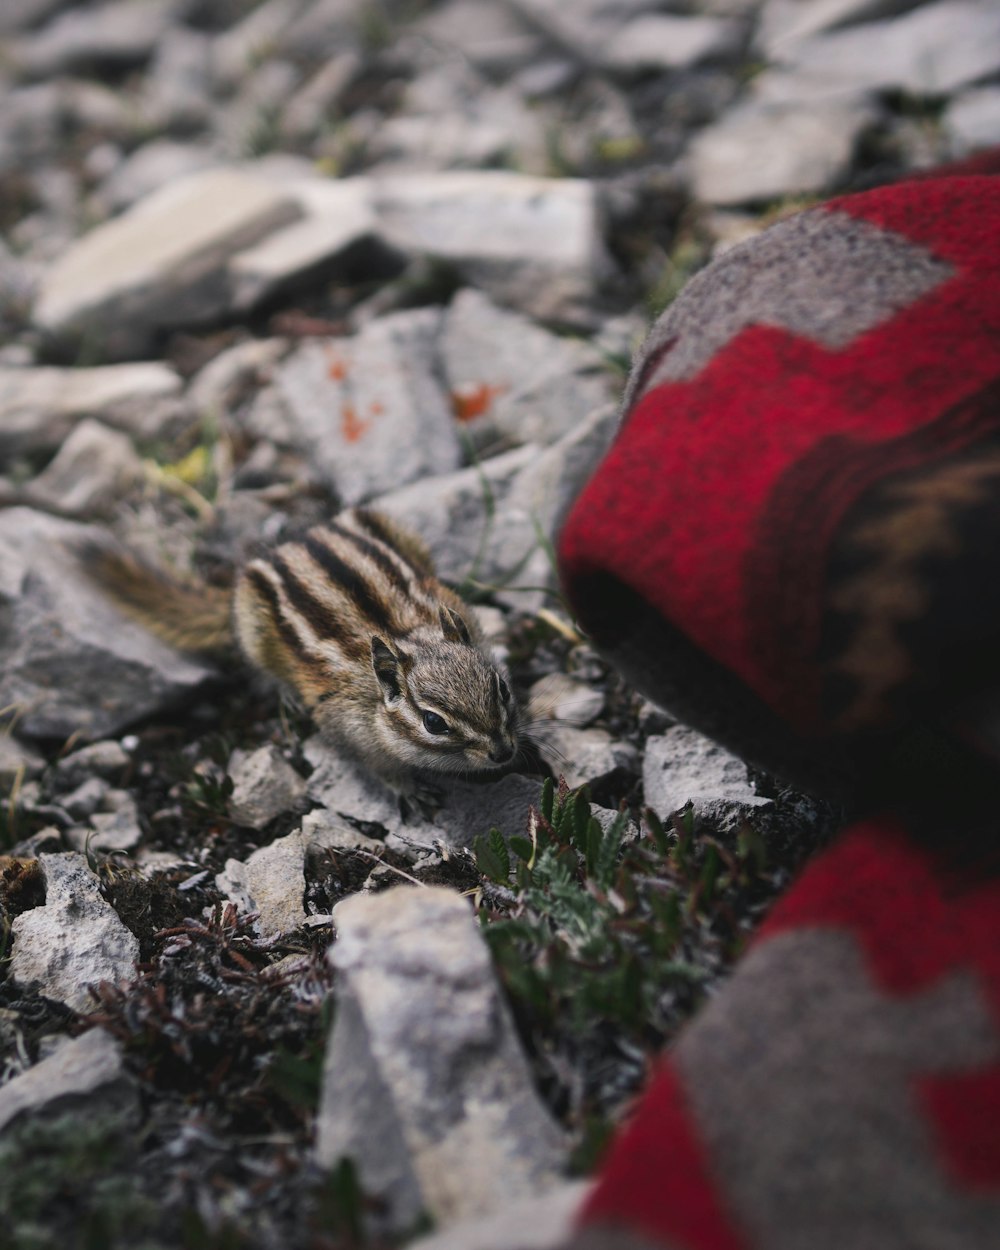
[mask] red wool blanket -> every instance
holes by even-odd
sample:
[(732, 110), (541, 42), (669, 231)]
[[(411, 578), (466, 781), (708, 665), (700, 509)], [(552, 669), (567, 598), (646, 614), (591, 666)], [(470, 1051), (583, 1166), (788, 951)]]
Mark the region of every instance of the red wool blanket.
[(750, 760), (851, 807), (858, 819), (786, 894), (728, 982), (679, 1039), (610, 1154), (574, 1244), (744, 1250), (970, 1249), (1000, 1246), (1000, 494), (1000, 176), (1000, 154), (988, 154), (973, 167), (842, 198), (784, 220), (700, 272), (654, 327), (631, 373), (619, 435), (567, 517), (558, 548), (564, 584), (585, 629), (640, 690)]

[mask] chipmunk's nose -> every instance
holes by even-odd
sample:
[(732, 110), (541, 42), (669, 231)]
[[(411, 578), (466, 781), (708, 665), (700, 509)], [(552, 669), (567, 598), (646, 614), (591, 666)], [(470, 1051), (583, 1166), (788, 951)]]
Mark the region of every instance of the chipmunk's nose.
[(492, 763), (503, 764), (509, 762), (513, 757), (514, 753), (514, 749), (513, 745), (507, 742), (499, 741), (494, 741), (488, 753), (488, 757)]

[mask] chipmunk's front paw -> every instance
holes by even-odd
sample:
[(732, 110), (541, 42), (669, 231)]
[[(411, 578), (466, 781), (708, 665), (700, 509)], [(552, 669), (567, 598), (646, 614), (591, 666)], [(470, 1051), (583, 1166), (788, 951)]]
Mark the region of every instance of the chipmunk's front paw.
[(405, 823), (417, 823), (431, 820), (444, 804), (444, 791), (430, 784), (421, 782), (399, 794), (399, 805), (401, 816)]

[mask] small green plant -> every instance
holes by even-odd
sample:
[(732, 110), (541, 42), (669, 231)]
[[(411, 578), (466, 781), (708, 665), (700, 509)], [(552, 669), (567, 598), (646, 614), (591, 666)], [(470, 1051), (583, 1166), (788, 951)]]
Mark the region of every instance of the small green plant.
[(572, 791), (561, 781), (544, 783), (539, 809), (530, 811), (527, 834), (506, 839), (495, 828), (475, 839), (473, 853), (482, 879), (482, 928), (544, 1087), (559, 1081), (558, 1072), (583, 1069), (575, 1088), (553, 1097), (577, 1135), (577, 1164), (586, 1168), (602, 1141), (610, 1115), (629, 1093), (618, 1076), (615, 1088), (608, 1086), (609, 1057), (631, 1056), (630, 1089), (643, 1079), (646, 1063), (696, 1007), (705, 987), (736, 954), (749, 927), (748, 913), (760, 882), (764, 849), (754, 830), (743, 829), (732, 847), (698, 828), (690, 807), (677, 814), (668, 828), (650, 811), (644, 812), (641, 831), (623, 810), (613, 814), (593, 809), (586, 789)]
[(129, 1173), (130, 1146), (128, 1136), (119, 1120), (89, 1112), (85, 1115), (67, 1115), (51, 1120), (28, 1120), (7, 1130), (0, 1145), (0, 1225), (6, 1250), (45, 1250), (54, 1245), (70, 1245), (85, 1248), (129, 1245), (137, 1250), (151, 1250), (161, 1244), (155, 1236), (162, 1220), (158, 1205), (141, 1193), (135, 1176)]

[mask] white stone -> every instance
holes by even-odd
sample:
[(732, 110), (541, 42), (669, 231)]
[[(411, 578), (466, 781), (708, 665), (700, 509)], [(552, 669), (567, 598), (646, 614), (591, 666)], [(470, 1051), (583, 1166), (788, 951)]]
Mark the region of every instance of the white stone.
[(129, 207), (178, 179), (218, 165), (218, 157), (210, 147), (192, 143), (183, 143), (162, 139), (144, 144), (114, 168), (102, 182), (99, 191), (99, 198), (109, 211), (117, 212)]
[(891, 14), (896, 0), (766, 0), (761, 12), (754, 41), (768, 59), (779, 56), (793, 46), (809, 36), (837, 27), (857, 23), (866, 19)]
[(359, 503), (394, 486), (453, 470), (461, 461), (461, 448), (449, 404), (435, 376), (435, 351), (441, 315), (432, 308), (390, 314), (369, 323), (352, 338), (306, 341), (280, 366), (275, 380), (286, 403), (298, 447), (307, 454), (346, 505)]
[[(177, 24), (171, 28), (157, 43), (153, 58), (143, 81), (139, 107), (146, 121), (157, 129), (192, 128), (204, 125), (210, 116), (212, 101), (210, 92), (211, 36)], [(139, 147), (137, 155), (144, 150)]]
[(75, 544), (101, 539), (101, 532), (21, 507), (0, 512), (0, 707), (20, 706), (19, 731), (27, 736), (65, 738), (79, 731), (85, 738), (107, 736), (189, 693), (208, 677), (212, 670), (178, 654), (121, 614), (82, 571), (73, 554)]
[(584, 62), (599, 61), (603, 50), (623, 23), (653, 6), (649, 0), (573, 0), (572, 4), (563, 0), (511, 0), (511, 6), (531, 24), (545, 32), (553, 40)]
[(482, 579), (500, 585), (495, 598), (506, 606), (528, 612), (552, 605), (556, 576), (552, 552), (562, 520), (607, 449), (618, 426), (617, 405), (605, 405), (587, 413), (581, 412), (577, 425), (539, 455), (517, 476), (496, 514)]
[(315, 736), (304, 743), (304, 755), (313, 768), (308, 784), (310, 796), (341, 820), (379, 826), (386, 831), (385, 845), (408, 856), (435, 848), (440, 842), (452, 848), (471, 847), (477, 835), (497, 826), (507, 837), (525, 832), (529, 807), (539, 803), (541, 784), (539, 780), (510, 773), (495, 781), (478, 782), (457, 780), (443, 775), (439, 782), (429, 775), (426, 780), (440, 789), (441, 807), (429, 818), (403, 819), (397, 795), (364, 773), (345, 755)]
[(283, 137), (292, 141), (315, 138), (330, 122), (335, 115), (342, 96), (362, 67), (361, 58), (352, 50), (345, 50), (324, 61), (316, 71), (291, 97), (281, 112), (280, 127)]
[(8, 732), (0, 733), (0, 783), (8, 793), (19, 776), (21, 782), (36, 777), (43, 771), (46, 762), (44, 758), (25, 744), (12, 737)]
[(230, 817), (239, 824), (260, 830), (278, 815), (296, 808), (305, 795), (307, 783), (289, 764), (275, 745), (267, 744), (251, 752), (236, 750), (229, 759), (228, 770), (233, 782), (233, 790), (229, 802)]
[(1000, 86), (993, 85), (974, 89), (964, 92), (951, 100), (941, 120), (942, 128), (947, 138), (950, 150), (955, 157), (962, 157), (978, 150), (993, 146), (1000, 142)]
[(122, 496), (144, 479), (142, 462), (128, 437), (94, 420), (83, 420), (69, 435), (55, 457), (41, 474), (32, 480), (29, 488), (34, 499), (51, 501), (65, 511), (82, 516), (111, 513)]
[(244, 80), (253, 67), (263, 57), (274, 53), (276, 42), (295, 18), (306, 8), (306, 0), (266, 0), (250, 11), (245, 18), (216, 37), (212, 54), (214, 74), (217, 84), (232, 87)]
[(308, 918), (303, 905), (307, 856), (315, 851), (381, 847), (381, 843), (377, 843), (326, 812), (309, 813), (300, 828), (252, 853), (245, 862), (228, 859), (223, 872), (216, 875), (216, 886), (245, 913), (259, 913), (254, 927), (262, 937), (273, 937), (290, 932), (306, 923)]
[(746, 817), (773, 809), (773, 800), (757, 795), (751, 786), (745, 763), (708, 738), (685, 726), (677, 725), (647, 740), (643, 765), (645, 803), (666, 821), (689, 802), (693, 803), (695, 816), (720, 829), (727, 830), (739, 825)]
[(46, 904), (16, 916), (12, 926), (14, 949), (10, 967), (11, 980), (23, 986), (35, 985), (43, 994), (79, 1012), (91, 1010), (95, 1003), (87, 988), (103, 980), (116, 984), (133, 979), (140, 945), (101, 894), (98, 879), (88, 867), (85, 855), (74, 852), (39, 855), (46, 886)]
[(578, 178), (543, 178), (505, 171), (457, 171), (424, 176), (385, 176), (375, 180), (374, 202), (386, 239), (408, 253), (427, 255), (450, 263), (471, 285), (481, 287), (500, 302), (542, 319), (577, 320), (609, 265), (601, 240), (597, 195), (593, 184)]
[(89, 6), (82, 12), (75, 6), (71, 6), (36, 33), (23, 37), (12, 50), (13, 59), (22, 68), (37, 76), (52, 75), (79, 66), (88, 66), (96, 61), (108, 64), (127, 65), (143, 61), (149, 56), (158, 41), (167, 31), (181, 6), (180, 0), (143, 0), (142, 5), (129, 0), (112, 0), (106, 4)]
[(51, 367), (23, 368), (0, 368), (0, 453), (12, 454), (58, 447), (76, 423), (85, 416), (98, 415), (108, 424), (129, 429), (137, 420), (142, 411), (173, 400), (181, 393), (182, 383), (176, 371), (163, 362), (146, 362), (75, 369)]
[(563, 673), (557, 672), (543, 677), (532, 686), (528, 697), (527, 714), (531, 722), (544, 721), (555, 721), (577, 729), (584, 728), (598, 716), (604, 708), (605, 696), (603, 692)]
[(216, 419), (224, 415), (232, 416), (242, 403), (261, 388), (270, 378), (274, 368), (288, 351), (288, 340), (281, 338), (256, 339), (250, 338), (222, 351), (204, 366), (189, 382), (187, 393), (188, 402), (198, 414)]
[(536, 726), (535, 734), (541, 751), (555, 774), (563, 777), (571, 789), (584, 785), (596, 785), (619, 770), (631, 773), (639, 773), (639, 759), (637, 751), (628, 743), (615, 741), (607, 731), (594, 727), (581, 729), (551, 721)]
[(57, 1115), (62, 1111), (78, 1110), (85, 1103), (101, 1114), (118, 1113), (130, 1116), (138, 1110), (137, 1089), (124, 1068), (121, 1043), (101, 1028), (92, 1028), (77, 1038), (64, 1040), (54, 1052), (6, 1083), (0, 1090), (0, 1133), (21, 1116)]
[(519, 474), (538, 460), (541, 450), (533, 443), (487, 459), (476, 465), (447, 474), (433, 476), (378, 497), (372, 505), (419, 534), (432, 552), (438, 573), (447, 580), (459, 583), (468, 578), (487, 583), (508, 570), (499, 566), (492, 553), (504, 538), (495, 519), (490, 520), (488, 503), (501, 508)]
[(862, 89), (900, 89), (915, 95), (943, 95), (1000, 71), (1000, 7), (992, 0), (938, 0), (895, 18), (817, 35), (791, 46), (781, 58), (802, 74), (841, 81)]
[(501, 1204), (535, 1196), (552, 1186), (566, 1158), (562, 1135), (539, 1102), (507, 1008), (494, 978), (489, 955), (467, 900), (447, 889), (401, 887), (378, 894), (348, 898), (333, 910), (337, 939), (330, 956), (338, 974), (336, 1021), (327, 1052), (317, 1130), (317, 1157), (328, 1168), (347, 1155), (355, 1161), (362, 1190), (386, 1203), (390, 1226), (406, 1229), (423, 1209), (442, 1225), (487, 1213)]
[(409, 1243), (407, 1250), (510, 1250), (515, 1246), (520, 1250), (563, 1250), (572, 1244), (578, 1217), (594, 1183), (584, 1180), (559, 1182), (535, 1197), (511, 1203), (504, 1202), (502, 1208), (470, 1221), (460, 1222)]
[(133, 850), (141, 842), (142, 834), (136, 802), (128, 791), (105, 790), (101, 802), (102, 810), (92, 812), (85, 826), (68, 830), (68, 837), (71, 845), (79, 851), (124, 852)]
[(55, 768), (61, 783), (81, 782), (92, 776), (118, 779), (130, 765), (130, 757), (119, 742), (113, 739), (105, 739), (80, 748), (60, 758)]
[(717, 123), (699, 132), (692, 142), (689, 155), (694, 196), (711, 204), (732, 205), (824, 190), (847, 171), (859, 136), (874, 116), (866, 103), (833, 100), (822, 103), (771, 104), (750, 102), (733, 109)]
[(534, 442), (548, 445), (579, 426), (582, 416), (613, 399), (613, 381), (602, 355), (584, 340), (554, 335), (521, 314), (497, 307), (484, 293), (468, 287), (456, 293), (446, 315), (441, 340), (441, 356), (455, 412), (477, 450)]
[(303, 214), (301, 219), (274, 231), (261, 241), (235, 255), (230, 266), (233, 285), (232, 303), (235, 310), (246, 310), (292, 281), (308, 277), (338, 257), (349, 258), (356, 247), (375, 236), (377, 225), (371, 202), (370, 186), (365, 178), (341, 180), (305, 179), (283, 184), (283, 190), (297, 202)]
[(739, 49), (743, 32), (742, 24), (725, 18), (657, 15), (637, 16), (614, 35), (604, 52), (604, 63), (610, 68), (621, 70), (678, 69), (690, 68), (706, 60), (733, 56)]
[(58, 337), (85, 333), (102, 341), (107, 352), (116, 357), (141, 354), (158, 332), (175, 327), (205, 324), (230, 307), (232, 279), (227, 266), (233, 255), (303, 214), (301, 209), (280, 185), (235, 168), (217, 168), (196, 173), (165, 186), (121, 215), (84, 235), (46, 274), (34, 312), (35, 324)]

